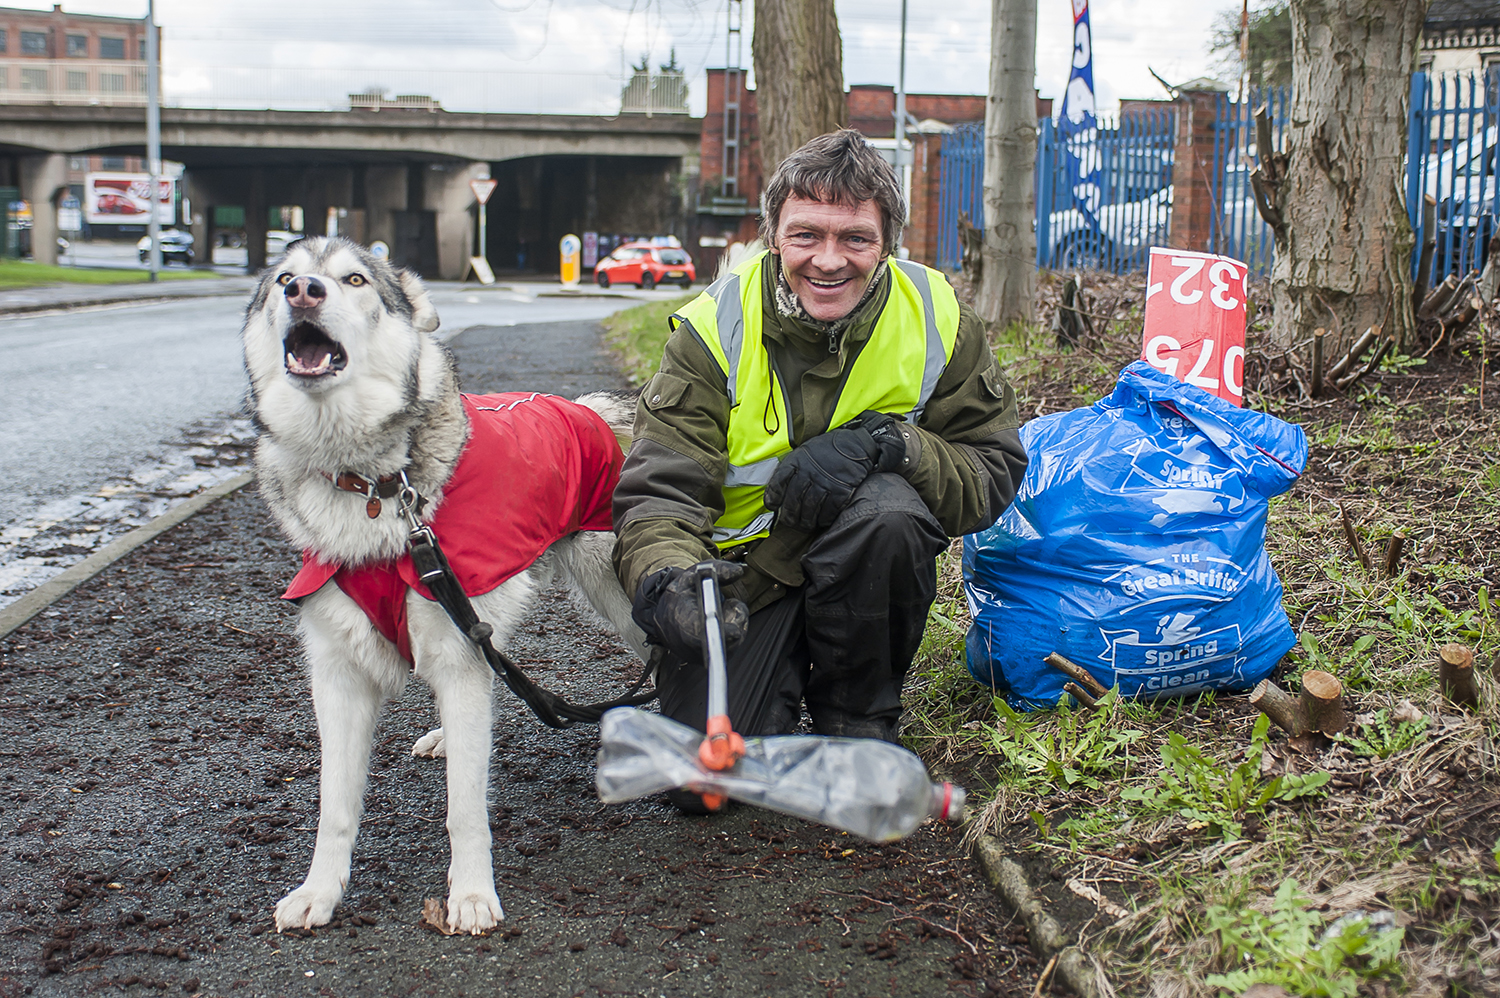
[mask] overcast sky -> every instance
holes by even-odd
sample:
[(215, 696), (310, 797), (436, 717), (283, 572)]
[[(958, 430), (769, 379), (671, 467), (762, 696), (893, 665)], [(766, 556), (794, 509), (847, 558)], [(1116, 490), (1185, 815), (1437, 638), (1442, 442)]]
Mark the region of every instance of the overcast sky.
[[(428, 93), (453, 110), (574, 111), (617, 112), (620, 81), (632, 63), (648, 52), (653, 66), (666, 61), (672, 48), (692, 83), (694, 112), (702, 114), (702, 70), (725, 64), (727, 0), (255, 0), (156, 0), (156, 15), (164, 30), (164, 90), (168, 101), (257, 106), (333, 106), (341, 95), (375, 86), (391, 93)], [(1240, 6), (1235, 0), (1098, 0), (1090, 12), (1094, 31), (1094, 71), (1100, 106), (1105, 111), (1123, 97), (1164, 97), (1148, 66), (1174, 84), (1213, 73), (1208, 37), (1216, 12)], [(908, 0), (907, 81), (909, 92), (984, 93), (988, 73), (990, 0)], [(895, 84), (899, 65), (901, 0), (838, 0), (846, 82)], [(1069, 0), (1039, 0), (1037, 84), (1043, 96), (1059, 97), (1066, 84), (1071, 50), (1072, 18)], [(145, 0), (78, 0), (63, 4), (69, 12), (143, 16)], [(745, 0), (744, 65), (749, 67), (752, 0)], [(50, 9), (50, 2), (11, 0), (6, 5)]]

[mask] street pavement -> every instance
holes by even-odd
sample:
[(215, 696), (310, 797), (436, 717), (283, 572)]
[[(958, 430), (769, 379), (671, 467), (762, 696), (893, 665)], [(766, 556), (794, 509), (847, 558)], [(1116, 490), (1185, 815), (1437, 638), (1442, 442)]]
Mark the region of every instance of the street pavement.
[[(0, 607), (8, 603), (126, 531), (245, 469), (254, 432), (241, 408), (244, 385), (238, 334), (251, 283), (245, 279), (184, 281), (120, 289), (137, 299), (209, 285), (215, 293), (174, 301), (142, 301), (97, 305), (91, 289), (72, 286), (36, 289), (25, 294), (50, 296), (51, 312), (3, 315), (7, 295), (0, 294), (0, 531)], [(448, 340), (479, 324), (502, 329), (520, 324), (599, 319), (639, 300), (671, 296), (671, 292), (592, 294), (541, 284), (481, 286), (438, 282), (430, 286), (442, 323), (438, 336)]]
[[(230, 996), (541, 995), (1024, 995), (1031, 992), (1036, 962), (963, 853), (957, 829), (928, 825), (902, 844), (880, 846), (745, 806), (708, 820), (684, 818), (657, 799), (605, 808), (591, 789), (595, 729), (545, 730), (502, 687), (498, 691), (491, 810), (497, 880), (508, 918), (489, 938), (443, 937), (420, 926), (424, 901), (443, 896), (447, 852), (443, 763), (410, 758), (409, 747), (436, 720), (431, 698), (420, 681), (386, 709), (376, 734), (367, 804), (348, 893), (334, 923), (313, 933), (275, 934), (269, 919), (275, 900), (299, 881), (311, 853), (317, 806), (317, 730), (296, 649), (294, 612), (276, 598), (299, 561), (277, 534), (252, 487), (222, 500), (81, 586), (0, 642), (0, 736), (7, 760), (0, 788), (8, 834), (0, 859), (0, 995), (68, 996), (103, 991)], [(591, 320), (470, 326), (451, 340), (466, 388), (476, 391), (537, 390), (571, 394), (620, 385)], [(577, 700), (613, 696), (637, 668), (631, 654), (556, 590), (519, 627), (510, 652), (544, 683)]]

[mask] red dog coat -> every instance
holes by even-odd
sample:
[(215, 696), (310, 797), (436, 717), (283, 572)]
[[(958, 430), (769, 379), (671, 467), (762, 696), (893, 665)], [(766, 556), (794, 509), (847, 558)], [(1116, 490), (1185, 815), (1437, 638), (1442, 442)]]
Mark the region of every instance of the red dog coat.
[[(624, 459), (619, 442), (604, 420), (593, 410), (560, 397), (533, 393), (461, 396), (471, 426), (467, 443), (430, 524), (467, 595), (484, 595), (529, 566), (554, 542), (578, 530), (612, 530), (611, 501)], [(406, 610), (407, 589), (432, 600), (406, 553), (396, 560), (349, 567), (324, 562), (305, 550), (303, 565), (282, 598), (295, 601), (312, 594), (331, 579), (362, 609), (383, 636), (395, 643), (404, 660), (412, 661)]]

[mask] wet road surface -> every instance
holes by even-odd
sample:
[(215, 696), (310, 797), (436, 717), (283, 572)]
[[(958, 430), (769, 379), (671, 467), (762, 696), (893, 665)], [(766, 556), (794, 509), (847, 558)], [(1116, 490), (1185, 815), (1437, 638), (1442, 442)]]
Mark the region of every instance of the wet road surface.
[[(903, 844), (882, 847), (745, 806), (708, 819), (683, 818), (657, 799), (605, 807), (592, 792), (593, 727), (549, 731), (499, 688), (490, 807), (497, 883), (509, 919), (488, 938), (443, 937), (418, 925), (424, 900), (444, 896), (447, 849), (443, 763), (410, 758), (410, 744), (436, 722), (430, 695), (418, 680), (382, 715), (350, 888), (333, 924), (311, 933), (276, 934), (269, 921), (274, 901), (301, 880), (311, 851), (317, 808), (317, 735), (293, 634), (295, 612), (276, 598), (299, 562), (273, 528), (252, 488), (221, 501), (80, 588), (0, 643), (0, 796), (5, 812), (0, 869), (0, 998), (104, 993), (236, 996), (325, 995), (825, 995), (1028, 994), (1036, 971), (1022, 934), (1005, 922), (951, 829), (928, 825)], [(469, 330), (453, 343), (469, 391), (550, 390), (572, 394), (615, 384), (590, 322)], [(594, 699), (623, 687), (637, 667), (621, 644), (552, 592), (519, 629), (510, 650), (524, 668), (570, 697)]]

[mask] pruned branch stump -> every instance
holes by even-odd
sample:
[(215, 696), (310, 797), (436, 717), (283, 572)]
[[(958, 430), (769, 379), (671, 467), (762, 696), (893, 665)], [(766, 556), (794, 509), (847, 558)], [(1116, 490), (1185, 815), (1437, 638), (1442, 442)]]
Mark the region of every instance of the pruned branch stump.
[(1443, 645), (1439, 650), (1438, 661), (1439, 684), (1444, 697), (1457, 706), (1472, 710), (1478, 709), (1478, 691), (1475, 675), (1473, 650), (1462, 644), (1451, 643)]

